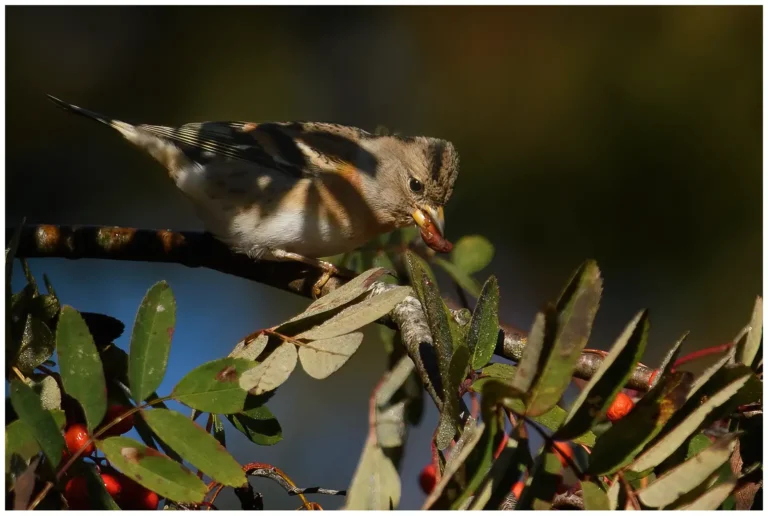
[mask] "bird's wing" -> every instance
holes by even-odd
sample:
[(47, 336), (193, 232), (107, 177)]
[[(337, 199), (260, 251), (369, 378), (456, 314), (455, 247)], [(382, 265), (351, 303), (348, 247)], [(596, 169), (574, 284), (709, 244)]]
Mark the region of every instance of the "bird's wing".
[(244, 160), (268, 167), (281, 170), (297, 177), (305, 175), (336, 170), (341, 164), (368, 161), (359, 143), (361, 139), (374, 136), (359, 129), (333, 124), (311, 123), (257, 123), (225, 121), (227, 122), (214, 122), (191, 123), (175, 128), (142, 124), (139, 129), (174, 143), (193, 161), (204, 163), (217, 158)]

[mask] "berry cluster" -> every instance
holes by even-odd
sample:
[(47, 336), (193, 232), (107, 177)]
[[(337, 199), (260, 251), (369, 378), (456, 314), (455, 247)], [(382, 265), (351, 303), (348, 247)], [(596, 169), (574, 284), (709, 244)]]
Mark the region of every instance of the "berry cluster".
[[(157, 494), (122, 474), (109, 467), (101, 467), (97, 465), (97, 469), (108, 493), (123, 510), (156, 510), (159, 503), (159, 498)], [(68, 412), (67, 425), (65, 432), (66, 449), (64, 453), (65, 457), (76, 454), (82, 449), (81, 456), (90, 456), (94, 454), (95, 447), (87, 428), (81, 421), (79, 417)], [(109, 406), (108, 410), (103, 422), (97, 430), (105, 429), (99, 436), (104, 438), (122, 435), (132, 429), (134, 425), (134, 419), (133, 414), (123, 415), (130, 407), (114, 404)], [(80, 474), (71, 475), (65, 486), (64, 495), (70, 509), (84, 510), (91, 509), (91, 498), (88, 492), (86, 477)]]

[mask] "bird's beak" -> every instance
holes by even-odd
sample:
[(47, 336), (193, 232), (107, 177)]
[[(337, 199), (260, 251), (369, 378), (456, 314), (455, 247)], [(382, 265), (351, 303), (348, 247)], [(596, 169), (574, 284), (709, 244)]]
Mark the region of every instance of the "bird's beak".
[(444, 238), (444, 229), (445, 225), (444, 216), (444, 211), (442, 207), (436, 208), (428, 205), (424, 205), (416, 208), (412, 213), (412, 217), (421, 230), (421, 235), (423, 239), (428, 246), (436, 251), (445, 253), (450, 252), (453, 245)]

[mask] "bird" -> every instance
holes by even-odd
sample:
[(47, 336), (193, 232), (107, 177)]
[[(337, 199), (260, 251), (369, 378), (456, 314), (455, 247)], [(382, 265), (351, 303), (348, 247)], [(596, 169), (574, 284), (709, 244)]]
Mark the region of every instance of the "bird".
[(150, 155), (162, 165), (179, 190), (188, 198), (207, 231), (235, 252), (245, 254), (253, 259), (299, 262), (321, 268), (325, 272), (312, 289), (314, 297), (319, 297), (322, 287), (339, 269), (324, 258), (352, 251), (379, 235), (415, 224), (427, 246), (440, 253), (449, 253), (453, 246), (444, 236), (444, 207), (451, 197), (459, 169), (459, 156), (451, 141), (432, 137), (373, 134), (357, 127), (325, 122), (266, 122), (220, 121), (188, 123), (177, 127), (129, 123), (102, 115), (47, 94), (50, 100), (62, 109), (102, 123), (116, 130), (127, 140)]

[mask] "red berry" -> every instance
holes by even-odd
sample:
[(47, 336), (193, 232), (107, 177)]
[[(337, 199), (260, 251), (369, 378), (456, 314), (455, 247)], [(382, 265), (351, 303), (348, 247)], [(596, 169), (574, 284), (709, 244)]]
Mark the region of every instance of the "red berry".
[(123, 490), (115, 500), (123, 510), (156, 510), (159, 503), (159, 496), (155, 493), (126, 476), (118, 473), (116, 477), (119, 481)]
[(522, 493), (525, 486), (525, 483), (522, 481), (517, 481), (513, 486), (511, 490), (512, 493), (519, 502)]
[(421, 487), (425, 494), (429, 494), (433, 491), (435, 487), (437, 482), (436, 475), (436, 469), (433, 464), (429, 464), (423, 468), (419, 476), (419, 482)]
[(94, 446), (93, 442), (89, 442), (89, 435), (85, 426), (81, 424), (74, 424), (68, 428), (65, 434), (65, 441), (70, 454), (74, 454), (80, 450), (87, 442), (88, 444), (83, 452), (86, 456), (94, 451)]
[(659, 373), (658, 369), (656, 369), (650, 374), (648, 382), (649, 386), (652, 385), (653, 382), (655, 378), (658, 374)]
[[(106, 431), (102, 435), (105, 437), (121, 435), (131, 430), (134, 425), (134, 416), (132, 414), (127, 416)], [(119, 417), (131, 408), (116, 404), (114, 404), (109, 406), (101, 427), (103, 427)]]
[(70, 508), (80, 510), (89, 509), (90, 507), (87, 485), (87, 480), (83, 477), (74, 477), (68, 481), (65, 487), (65, 497)]
[(103, 482), (106, 490), (110, 495), (114, 499), (119, 497), (122, 491), (122, 486), (120, 481), (116, 477), (106, 473), (102, 473), (101, 476)]
[(567, 459), (573, 460), (574, 456), (574, 452), (571, 446), (566, 442), (555, 441), (553, 444), (553, 451), (558, 457), (561, 463), (564, 468), (568, 468), (569, 464)]
[(607, 413), (607, 417), (611, 422), (615, 422), (626, 416), (633, 408), (634, 404), (631, 398), (621, 391), (611, 405)]
[(154, 492), (145, 488), (143, 492), (138, 501), (139, 509), (148, 510), (156, 510), (158, 506), (159, 502), (159, 496)]

